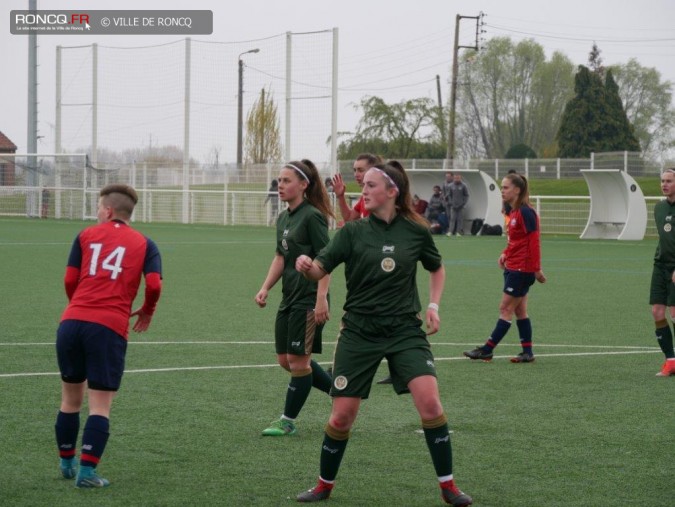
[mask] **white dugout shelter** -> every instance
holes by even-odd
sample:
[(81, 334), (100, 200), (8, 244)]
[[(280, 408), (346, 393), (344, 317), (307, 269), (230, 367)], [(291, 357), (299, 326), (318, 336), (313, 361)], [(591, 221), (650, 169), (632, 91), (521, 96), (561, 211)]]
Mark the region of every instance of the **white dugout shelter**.
[(642, 191), (637, 183), (627, 172), (614, 169), (605, 170), (581, 170), (589, 188), (590, 196), (590, 210), (587, 224), (580, 238), (585, 239), (600, 239), (643, 240), (647, 225), (647, 208), (645, 199)]
[[(469, 200), (464, 212), (464, 230), (468, 232), (471, 228), (471, 222), (475, 219), (483, 219), (485, 224), (494, 225), (503, 225), (501, 192), (495, 180), (486, 173), (478, 170), (466, 169), (461, 170), (453, 169), (453, 174), (460, 174), (468, 189), (469, 195)], [(447, 170), (440, 170), (406, 169), (411, 185), (411, 195), (417, 194), (421, 199), (428, 201), (433, 192), (433, 186), (437, 185), (442, 187)]]

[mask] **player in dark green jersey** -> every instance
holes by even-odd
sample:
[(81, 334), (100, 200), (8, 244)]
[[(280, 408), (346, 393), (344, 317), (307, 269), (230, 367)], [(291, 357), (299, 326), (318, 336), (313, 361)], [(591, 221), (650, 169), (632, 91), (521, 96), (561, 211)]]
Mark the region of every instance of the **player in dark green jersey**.
[(277, 221), (277, 238), (276, 253), (261, 288), (255, 297), (255, 301), (261, 308), (265, 307), (269, 291), (281, 278), (283, 297), (277, 313), (275, 328), (275, 347), (279, 365), (292, 374), (286, 395), (285, 407), (282, 416), (262, 432), (266, 436), (277, 436), (292, 435), (296, 433), (295, 420), (302, 408), (313, 386), (328, 393), (331, 385), (331, 378), (311, 357), (312, 352), (321, 353), (323, 324), (329, 319), (328, 290), (329, 278), (317, 282), (308, 280), (295, 270), (295, 261), (299, 255), (306, 255), (312, 258), (328, 243), (328, 218), (334, 218), (327, 193), (317, 170), (312, 161), (306, 160), (289, 162), (281, 169), (278, 179), (279, 199), (288, 204), (288, 209), (280, 214)]
[[(297, 496), (299, 502), (321, 501), (329, 498), (362, 399), (368, 398), (373, 378), (382, 359), (387, 358), (394, 388), (397, 393), (410, 392), (420, 416), (423, 430), (444, 500), (454, 506), (471, 505), (472, 499), (455, 486), (452, 473), (452, 453), (447, 419), (441, 404), (432, 354), (426, 335), (437, 332), (440, 325), (438, 306), (444, 286), (445, 270), (426, 221), (413, 210), (408, 180), (406, 174), (389, 165), (379, 165), (370, 169), (364, 177), (363, 198), (370, 217), (347, 223), (313, 261), (308, 255), (298, 256), (295, 268), (311, 280), (321, 280), (341, 263), (345, 263), (347, 294), (339, 339), (335, 351), (332, 389), (333, 405), (322, 444), (319, 481), (316, 487)], [(430, 272), (429, 302), (425, 317), (427, 332), (422, 329), (421, 306), (416, 283), (417, 262)]]
[(661, 189), (665, 199), (656, 204), (654, 211), (654, 216), (659, 239), (655, 255), (650, 291), (650, 302), (655, 323), (657, 340), (666, 358), (662, 367), (657, 376), (668, 376), (675, 375), (675, 356), (673, 344), (673, 335), (666, 316), (666, 308), (669, 308), (671, 321), (675, 321), (675, 168), (665, 169), (661, 177)]

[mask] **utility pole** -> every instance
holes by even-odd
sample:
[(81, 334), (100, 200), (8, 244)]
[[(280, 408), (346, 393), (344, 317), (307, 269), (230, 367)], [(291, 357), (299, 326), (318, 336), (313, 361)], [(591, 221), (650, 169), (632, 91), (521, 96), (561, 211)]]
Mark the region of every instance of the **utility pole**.
[(258, 53), (260, 48), (256, 48), (240, 53), (238, 57), (238, 105), (237, 128), (237, 169), (241, 169), (242, 165), (242, 160), (243, 130), (243, 77), (244, 63), (242, 59), (243, 55), (251, 53)]
[[(456, 101), (458, 77), (458, 52), (460, 48), (479, 50), (480, 21), (484, 15), (481, 11), (480, 16), (464, 16), (457, 14), (456, 19), (453, 58), (452, 76), (451, 87), (451, 98), (449, 122), (449, 133), (447, 154), (446, 158), (451, 161), (450, 167), (453, 168), (454, 164), (455, 140)], [(461, 19), (476, 19), (476, 40), (474, 46), (469, 46), (459, 45), (459, 29)]]
[(441, 95), (441, 91), (440, 76), (436, 75), (437, 92), (438, 102), (439, 126), (441, 138), (441, 143), (446, 137), (445, 121), (443, 117), (443, 105)]

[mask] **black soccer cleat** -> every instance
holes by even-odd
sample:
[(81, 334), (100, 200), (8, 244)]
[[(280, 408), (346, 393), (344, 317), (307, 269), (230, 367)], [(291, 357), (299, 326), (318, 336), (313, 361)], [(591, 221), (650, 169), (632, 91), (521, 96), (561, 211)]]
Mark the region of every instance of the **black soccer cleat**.
[(442, 498), (446, 503), (451, 505), (454, 507), (461, 507), (468, 506), (473, 504), (473, 499), (468, 495), (464, 493), (455, 486), (453, 485), (452, 487), (448, 488), (441, 487)]
[(329, 484), (319, 479), (318, 485), (313, 488), (304, 492), (300, 493), (296, 496), (296, 500), (303, 503), (312, 502), (316, 502), (326, 500), (329, 498), (332, 490), (332, 484)]
[(482, 347), (477, 347), (469, 351), (463, 352), (463, 355), (473, 360), (478, 360), (491, 361), (493, 357), (492, 351), (488, 352), (485, 352)]
[(388, 384), (392, 384), (393, 382), (391, 375), (388, 376), (376, 382), (378, 384), (383, 385)]
[(523, 352), (522, 352), (517, 355), (517, 356), (510, 359), (511, 363), (526, 363), (533, 362), (536, 360), (535, 359), (534, 355)]

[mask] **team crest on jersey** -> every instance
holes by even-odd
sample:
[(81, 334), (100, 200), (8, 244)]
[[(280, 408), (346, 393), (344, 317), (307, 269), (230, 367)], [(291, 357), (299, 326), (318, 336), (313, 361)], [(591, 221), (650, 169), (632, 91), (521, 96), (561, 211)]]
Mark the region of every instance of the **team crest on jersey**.
[(381, 267), (383, 271), (388, 272), (392, 272), (395, 268), (395, 262), (392, 258), (388, 257), (385, 257), (381, 262)]
[(394, 253), (395, 247), (394, 245), (384, 245), (382, 248), (382, 253)]
[(672, 216), (670, 215), (669, 215), (665, 217), (665, 219), (668, 223), (669, 222), (672, 220)]
[(670, 223), (666, 223), (663, 228), (665, 232), (670, 232), (672, 230), (672, 226)]
[(510, 224), (511, 226), (515, 226), (517, 222), (515, 218), (515, 217), (511, 219)]
[(335, 378), (333, 383), (335, 388), (338, 390), (343, 390), (347, 387), (348, 383), (348, 381), (346, 377), (341, 375)]

